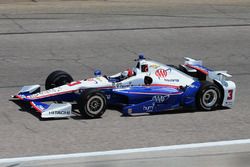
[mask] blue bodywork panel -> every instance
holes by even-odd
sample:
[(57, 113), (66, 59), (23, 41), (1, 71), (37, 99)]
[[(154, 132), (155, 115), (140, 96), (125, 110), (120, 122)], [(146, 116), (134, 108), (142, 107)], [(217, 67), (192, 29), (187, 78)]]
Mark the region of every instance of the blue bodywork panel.
[(201, 82), (197, 81), (195, 81), (192, 85), (187, 87), (183, 94), (182, 103), (183, 106), (188, 107), (195, 107), (196, 105), (196, 95), (201, 85)]
[[(108, 105), (112, 106), (115, 105), (122, 105), (122, 113), (126, 115), (136, 113), (150, 113), (159, 112), (176, 109), (182, 107), (195, 107), (196, 103), (196, 95), (201, 85), (201, 81), (195, 81), (193, 84), (184, 88), (176, 88), (165, 86), (133, 86), (121, 88), (117, 88), (103, 89), (100, 90), (106, 95)], [(19, 93), (20, 98), (25, 101), (31, 101), (37, 106), (41, 106), (41, 109), (49, 106), (39, 102), (52, 101), (65, 101), (72, 102), (78, 100), (80, 97), (80, 93), (72, 92), (70, 93), (63, 94), (52, 96), (50, 96), (38, 99), (27, 98), (28, 93), (24, 95)]]
[(126, 104), (121, 111), (126, 115), (137, 113), (147, 113), (160, 112), (168, 110), (176, 109), (182, 107), (195, 107), (196, 101), (196, 95), (198, 90), (201, 85), (199, 81), (195, 81), (192, 85), (182, 89), (175, 88), (163, 86), (136, 86), (124, 88), (114, 89), (112, 91), (111, 98), (109, 99), (114, 99), (114, 96), (116, 96), (115, 101), (110, 100), (110, 104), (119, 104), (119, 99), (121, 104)]

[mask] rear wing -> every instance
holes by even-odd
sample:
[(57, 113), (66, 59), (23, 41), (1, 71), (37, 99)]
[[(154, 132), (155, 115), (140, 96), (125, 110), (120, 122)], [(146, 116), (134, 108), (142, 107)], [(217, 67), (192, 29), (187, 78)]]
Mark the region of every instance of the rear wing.
[(188, 57), (184, 57), (186, 61), (185, 61), (183, 65), (180, 65), (184, 68), (189, 72), (194, 73), (199, 72), (205, 75), (214, 80), (217, 80), (222, 82), (226, 80), (226, 78), (231, 77), (233, 76), (229, 74), (228, 75), (227, 71), (215, 71), (211, 69), (204, 66), (201, 60), (196, 60)]
[(232, 77), (232, 75), (228, 74), (227, 71), (211, 71), (210, 73), (209, 71), (208, 77), (214, 80), (221, 81), (223, 84), (224, 80), (225, 82), (227, 78)]
[(188, 57), (184, 57), (186, 61), (185, 62), (183, 66), (185, 68), (189, 71), (187, 72), (197, 72), (197, 71), (202, 73), (206, 75), (208, 75), (209, 70), (210, 71), (214, 71), (204, 66), (203, 65), (201, 60), (196, 60)]

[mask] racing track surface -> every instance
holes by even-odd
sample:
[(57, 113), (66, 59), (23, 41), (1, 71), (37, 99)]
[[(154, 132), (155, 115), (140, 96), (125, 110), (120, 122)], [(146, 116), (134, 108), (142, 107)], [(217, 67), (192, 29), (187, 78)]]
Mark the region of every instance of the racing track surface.
[[(78, 1), (48, 2), (44, 1), (3, 4), (0, 5), (0, 158), (38, 155), (98, 151), (191, 143), (250, 138), (250, 115), (249, 111), (250, 79), (250, 2), (246, 0), (241, 0), (236, 3), (229, 0), (215, 1), (199, 1), (191, 0), (187, 3), (181, 0), (175, 1), (165, 1), (157, 0), (153, 2), (137, 0), (117, 1)], [(133, 59), (142, 52), (148, 57), (169, 64), (178, 64), (183, 62), (182, 57), (187, 56), (203, 60), (206, 66), (219, 70), (227, 70), (233, 75), (233, 79), (237, 85), (237, 101), (233, 109), (226, 109), (209, 112), (171, 111), (158, 115), (131, 117), (124, 117), (116, 110), (108, 110), (101, 119), (87, 120), (76, 117), (66, 119), (42, 121), (34, 115), (27, 112), (19, 111), (19, 107), (9, 100), (10, 95), (16, 93), (22, 85), (33, 84), (44, 84), (45, 79), (50, 72), (57, 69), (62, 69), (72, 74), (75, 80), (91, 77), (94, 69), (102, 69), (102, 73), (110, 75), (134, 65)]]

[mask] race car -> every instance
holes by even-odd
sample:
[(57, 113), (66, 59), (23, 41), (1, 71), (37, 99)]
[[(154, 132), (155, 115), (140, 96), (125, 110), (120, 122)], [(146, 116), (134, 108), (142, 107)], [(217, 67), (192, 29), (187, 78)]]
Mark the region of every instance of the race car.
[(225, 79), (232, 76), (225, 71), (214, 71), (202, 65), (202, 61), (189, 58), (185, 58), (185, 63), (178, 66), (168, 65), (144, 58), (144, 55), (139, 55), (139, 58), (135, 60), (137, 63), (136, 67), (123, 71), (111, 76), (102, 75), (100, 70), (95, 71), (95, 77), (77, 81), (74, 81), (71, 75), (63, 71), (53, 71), (47, 78), (45, 84), (46, 91), (40, 91), (40, 85), (35, 85), (25, 86), (15, 95), (11, 97), (24, 103), (29, 103), (29, 106), (41, 114), (41, 118), (55, 118), (68, 117), (72, 116), (72, 105), (75, 104), (77, 105), (81, 115), (85, 118), (100, 118), (109, 106), (120, 106), (121, 110), (124, 115), (131, 115), (139, 113), (153, 113), (182, 108), (192, 108), (200, 110), (209, 111), (216, 109), (220, 106), (227, 107), (232, 107), (235, 100), (236, 86), (234, 82)]

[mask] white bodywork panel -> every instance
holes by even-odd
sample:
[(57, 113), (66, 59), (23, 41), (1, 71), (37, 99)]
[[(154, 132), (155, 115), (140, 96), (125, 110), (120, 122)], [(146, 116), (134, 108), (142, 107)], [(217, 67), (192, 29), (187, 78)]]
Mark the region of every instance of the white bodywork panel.
[(74, 81), (68, 84), (51, 89), (34, 94), (31, 95), (26, 97), (27, 98), (32, 99), (36, 99), (43, 98), (49, 96), (62, 94), (74, 92), (78, 91), (79, 89), (94, 88), (108, 87), (112, 87), (112, 83), (108, 82), (109, 81), (105, 78), (101, 76), (102, 77), (90, 78), (86, 80)]
[(17, 93), (23, 93), (27, 92), (28, 93), (32, 93), (37, 90), (40, 89), (40, 85), (30, 85), (28, 86), (21, 87), (23, 88)]
[(223, 85), (224, 91), (224, 97), (223, 101), (222, 106), (228, 107), (232, 107), (234, 104), (235, 99), (236, 87), (235, 83), (231, 81), (226, 81), (227, 84), (225, 85)]
[(121, 81), (120, 85), (143, 85), (144, 83), (144, 77), (146, 76), (150, 76), (153, 80), (152, 85), (156, 85), (177, 86), (175, 87), (182, 86), (191, 85), (195, 80), (194, 78), (172, 67), (153, 61), (149, 60), (141, 60), (140, 63), (140, 67), (144, 66), (142, 65), (147, 65), (148, 67), (148, 71), (146, 72), (142, 72), (142, 69), (137, 68), (133, 70), (136, 71), (136, 76), (133, 76), (125, 80)]

